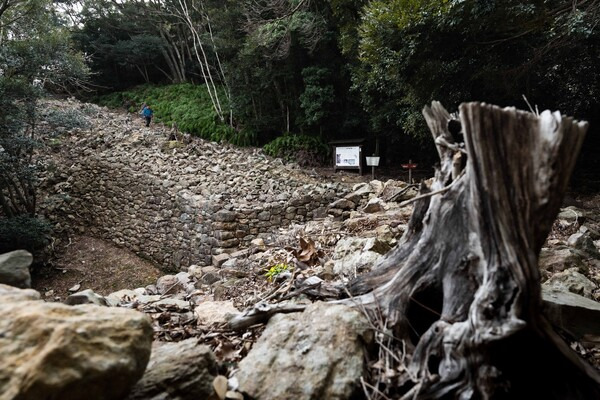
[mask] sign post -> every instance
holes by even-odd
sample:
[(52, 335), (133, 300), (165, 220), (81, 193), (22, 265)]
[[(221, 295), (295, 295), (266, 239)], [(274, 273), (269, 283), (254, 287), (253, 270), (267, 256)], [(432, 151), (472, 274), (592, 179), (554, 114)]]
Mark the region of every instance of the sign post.
[(333, 157), (334, 173), (341, 169), (344, 170), (357, 170), (361, 176), (364, 163), (364, 159), (362, 150), (364, 139), (348, 139), (346, 140), (340, 140), (329, 142), (329, 143), (333, 148)]
[(376, 179), (375, 178), (375, 167), (379, 165), (379, 163), (380, 157), (374, 155), (370, 157), (366, 157), (366, 162), (367, 166), (371, 166), (372, 168), (372, 180)]
[(409, 171), (409, 184), (413, 183), (412, 182), (412, 169), (414, 169), (416, 168), (418, 164), (414, 163), (412, 163), (412, 159), (411, 161), (410, 159), (408, 164), (401, 164), (402, 168), (410, 170)]

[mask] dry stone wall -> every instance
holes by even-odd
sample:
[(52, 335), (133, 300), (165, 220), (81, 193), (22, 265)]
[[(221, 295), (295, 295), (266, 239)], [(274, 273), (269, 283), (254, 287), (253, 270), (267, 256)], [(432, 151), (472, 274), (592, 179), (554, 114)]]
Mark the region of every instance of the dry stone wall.
[(167, 141), (167, 130), (159, 126), (147, 128), (135, 118), (90, 105), (83, 105), (73, 101), (65, 103), (50, 103), (50, 107), (71, 107), (83, 109), (91, 123), (91, 129), (73, 131), (61, 138), (60, 146), (54, 146), (51, 171), (44, 179), (45, 200), (41, 207), (42, 213), (55, 223), (108, 239), (160, 264), (166, 269), (186, 269), (190, 264), (210, 265), (213, 256), (225, 252), (234, 252), (259, 236), (265, 238), (277, 228), (323, 216), (329, 204), (350, 190), (342, 184), (324, 183), (300, 169), (282, 165), (280, 161), (268, 158), (258, 149), (240, 149), (232, 146), (188, 138), (188, 143)]

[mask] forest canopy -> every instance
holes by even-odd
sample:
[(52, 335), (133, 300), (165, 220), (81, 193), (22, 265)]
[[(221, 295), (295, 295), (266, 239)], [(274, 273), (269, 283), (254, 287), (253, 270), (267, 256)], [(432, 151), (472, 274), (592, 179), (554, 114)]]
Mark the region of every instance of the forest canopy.
[[(598, 25), (600, 5), (595, 1), (536, 0), (532, 1), (424, 0), (99, 0), (24, 1), (5, 0), (8, 10), (27, 9), (53, 21), (54, 27), (38, 44), (49, 48), (38, 48), (34, 53), (47, 54), (64, 39), (72, 42), (76, 51), (66, 50), (65, 64), (76, 54), (84, 55), (91, 73), (88, 88), (77, 93), (85, 98), (129, 90), (141, 84), (165, 85), (190, 84), (202, 89), (214, 112), (216, 124), (229, 125), (226, 137), (237, 143), (263, 145), (287, 134), (311, 137), (321, 144), (331, 140), (364, 137), (369, 151), (379, 151), (387, 163), (400, 163), (410, 158), (428, 161), (434, 155), (420, 111), (425, 104), (437, 99), (453, 110), (462, 102), (473, 100), (521, 108), (554, 109), (592, 122), (585, 149), (600, 149), (596, 126), (600, 116), (600, 79), (597, 67), (600, 57)], [(73, 90), (47, 80), (45, 87), (57, 91)], [(593, 168), (598, 162), (585, 150), (582, 160)], [(375, 141), (386, 144), (375, 149)], [(3, 28), (5, 41), (11, 38)], [(179, 99), (166, 95), (175, 103)]]

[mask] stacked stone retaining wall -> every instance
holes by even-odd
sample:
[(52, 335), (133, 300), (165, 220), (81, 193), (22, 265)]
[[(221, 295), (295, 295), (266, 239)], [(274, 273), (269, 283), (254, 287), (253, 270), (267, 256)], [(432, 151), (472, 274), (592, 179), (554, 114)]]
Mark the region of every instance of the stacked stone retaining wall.
[[(192, 264), (211, 265), (213, 255), (236, 250), (249, 245), (254, 238), (267, 236), (277, 228), (323, 216), (329, 204), (349, 189), (341, 184), (324, 184), (299, 169), (291, 168), (265, 156), (258, 149), (240, 149), (195, 139), (184, 145), (166, 141), (166, 132), (161, 127), (126, 129), (113, 122), (126, 117), (110, 113), (111, 125), (98, 123), (89, 131), (73, 132), (62, 140), (60, 151), (53, 155), (54, 172), (46, 177), (46, 198), (40, 210), (52, 221), (111, 240), (168, 269), (182, 269)], [(98, 109), (99, 120), (106, 120), (107, 109)]]

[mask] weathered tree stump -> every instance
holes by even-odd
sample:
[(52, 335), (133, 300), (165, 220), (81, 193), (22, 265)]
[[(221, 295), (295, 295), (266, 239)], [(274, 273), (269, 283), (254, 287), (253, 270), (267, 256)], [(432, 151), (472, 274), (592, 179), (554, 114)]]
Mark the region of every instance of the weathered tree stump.
[[(352, 302), (382, 312), (395, 329), (394, 334), (408, 343), (410, 356), (409, 369), (412, 383), (404, 399), (481, 398), (600, 399), (599, 374), (578, 357), (552, 329), (541, 313), (540, 277), (537, 263), (539, 253), (558, 211), (588, 125), (546, 110), (541, 115), (479, 103), (465, 103), (459, 107), (460, 125), (439, 103), (435, 102), (422, 111), (434, 138), (440, 158), (432, 187), (423, 185), (407, 230), (398, 246), (368, 274), (360, 277), (351, 286)], [(464, 145), (457, 141), (459, 131), (464, 137)]]

